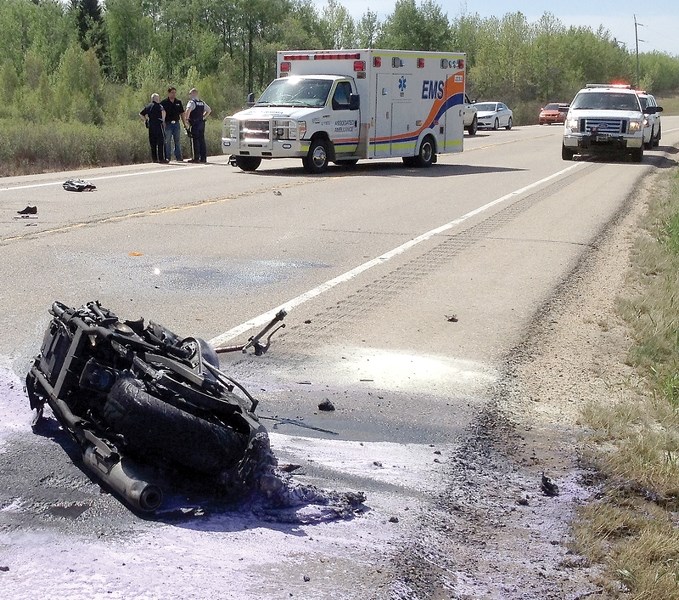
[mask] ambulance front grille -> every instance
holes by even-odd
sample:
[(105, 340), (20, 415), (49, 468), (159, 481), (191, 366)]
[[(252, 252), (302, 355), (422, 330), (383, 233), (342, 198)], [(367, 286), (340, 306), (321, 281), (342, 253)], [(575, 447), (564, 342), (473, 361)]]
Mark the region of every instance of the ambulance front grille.
[(244, 121), (240, 131), (241, 135), (241, 139), (269, 141), (270, 137), (270, 121), (266, 120), (257, 121), (251, 120), (253, 121)]

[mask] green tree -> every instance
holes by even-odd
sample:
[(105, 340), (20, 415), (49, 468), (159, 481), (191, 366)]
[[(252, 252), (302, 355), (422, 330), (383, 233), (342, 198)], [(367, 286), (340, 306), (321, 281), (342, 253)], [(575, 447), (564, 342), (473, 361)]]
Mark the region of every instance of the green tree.
[(328, 0), (321, 14), (321, 26), (324, 32), (322, 41), (325, 48), (331, 48), (335, 49), (346, 48), (353, 48), (356, 44), (356, 27), (353, 19), (345, 7), (337, 0)]
[(368, 9), (361, 17), (356, 25), (356, 38), (357, 46), (361, 48), (373, 48), (380, 35), (381, 29), (381, 24), (376, 13)]
[(135, 61), (149, 51), (154, 45), (154, 35), (153, 20), (145, 14), (141, 3), (136, 0), (106, 0), (105, 22), (109, 41), (109, 51), (113, 78), (123, 81), (127, 81), (129, 73)]
[(15, 93), (18, 91), (20, 83), (17, 72), (12, 62), (8, 60), (5, 60), (0, 68), (0, 86), (4, 93), (4, 102), (11, 106), (14, 100)]
[(379, 44), (384, 47), (411, 50), (433, 51), (446, 49), (450, 36), (450, 25), (446, 15), (434, 0), (423, 0), (419, 7), (414, 0), (397, 0), (392, 15), (386, 19), (380, 37)]

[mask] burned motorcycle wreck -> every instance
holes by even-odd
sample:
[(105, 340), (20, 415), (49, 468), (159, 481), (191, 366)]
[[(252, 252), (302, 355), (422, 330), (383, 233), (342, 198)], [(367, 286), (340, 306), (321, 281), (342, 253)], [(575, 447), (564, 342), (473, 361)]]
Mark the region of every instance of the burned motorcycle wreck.
[[(155, 322), (121, 320), (111, 311), (94, 301), (76, 310), (55, 301), (50, 310), (52, 317), (41, 348), (27, 375), (26, 388), (31, 407), (35, 412), (34, 427), (38, 427), (46, 402), (62, 426), (78, 444), (84, 467), (137, 511), (154, 512), (162, 505), (163, 493), (156, 476), (160, 472), (208, 481), (224, 495), (238, 494), (257, 484), (254, 479), (261, 476), (262, 461), (270, 467), (275, 462), (269, 450), (268, 435), (255, 414), (257, 403), (244, 387), (221, 371), (217, 354), (207, 342), (198, 338), (181, 338)], [(282, 311), (243, 347), (234, 346), (224, 350), (233, 351), (253, 347), (257, 355), (264, 353), (286, 313)]]

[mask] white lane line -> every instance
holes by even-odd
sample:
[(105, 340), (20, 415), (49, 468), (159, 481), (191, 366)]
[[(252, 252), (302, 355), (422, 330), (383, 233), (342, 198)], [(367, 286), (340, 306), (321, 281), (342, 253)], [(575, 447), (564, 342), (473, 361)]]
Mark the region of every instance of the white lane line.
[[(161, 173), (165, 174), (174, 173), (189, 169), (194, 169), (203, 165), (192, 165), (169, 167), (165, 169), (160, 169), (110, 175), (100, 176), (86, 179), (89, 181), (101, 181), (111, 179), (115, 179), (156, 174)], [(61, 186), (65, 180), (60, 181), (55, 181), (24, 185), (19, 185), (11, 187), (0, 188), (0, 192), (21, 190), (55, 186)]]
[(380, 265), (439, 234), (445, 232), (469, 219), (486, 211), (510, 199), (525, 193), (580, 167), (584, 163), (576, 163), (551, 175), (507, 194), (469, 212), (447, 223), (420, 235), (393, 249), (346, 272), (292, 299), (287, 302), (253, 318), (211, 339), (210, 343), (215, 346), (220, 346), (254, 328), (263, 326), (271, 320), (281, 308), (289, 310), (316, 297), (374, 267)]

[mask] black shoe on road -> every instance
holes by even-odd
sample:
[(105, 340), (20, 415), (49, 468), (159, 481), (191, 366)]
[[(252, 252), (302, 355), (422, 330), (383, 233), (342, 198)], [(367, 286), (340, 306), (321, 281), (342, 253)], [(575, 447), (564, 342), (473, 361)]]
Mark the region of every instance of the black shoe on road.
[(33, 215), (37, 214), (37, 206), (26, 206), (24, 209), (17, 211), (17, 214), (24, 215)]

